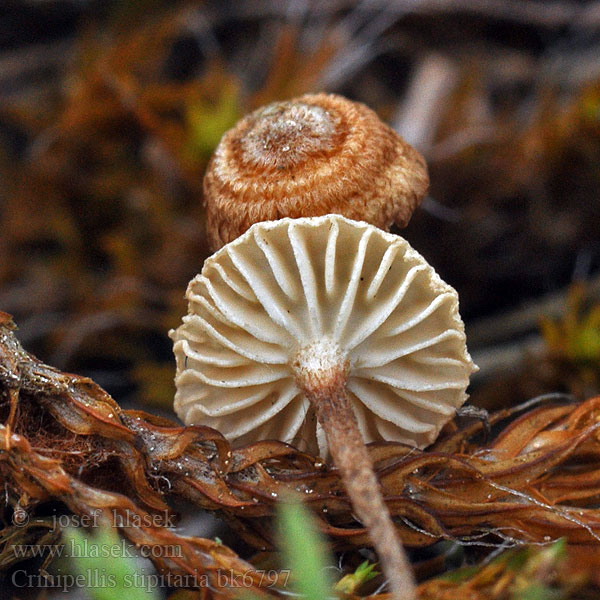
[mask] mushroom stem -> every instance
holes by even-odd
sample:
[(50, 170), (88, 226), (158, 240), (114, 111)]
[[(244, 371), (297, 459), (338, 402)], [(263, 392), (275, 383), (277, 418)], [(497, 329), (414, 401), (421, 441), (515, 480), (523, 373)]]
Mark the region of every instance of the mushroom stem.
[(330, 451), (352, 503), (355, 513), (368, 530), (383, 570), (388, 579), (393, 600), (416, 600), (417, 594), (415, 580), (406, 554), (382, 497), (371, 459), (362, 438), (356, 417), (352, 408), (346, 388), (347, 374), (347, 365), (321, 365), (311, 368), (305, 364), (296, 369), (298, 383), (315, 410), (318, 420), (325, 432)]

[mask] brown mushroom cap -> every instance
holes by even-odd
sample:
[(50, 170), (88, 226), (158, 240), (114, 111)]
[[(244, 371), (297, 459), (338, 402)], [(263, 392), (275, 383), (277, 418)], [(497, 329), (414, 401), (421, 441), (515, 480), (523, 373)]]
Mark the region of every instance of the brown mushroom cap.
[(244, 118), (224, 135), (211, 160), (204, 181), (204, 194), (207, 211), (209, 241), (214, 250), (237, 238), (255, 223), (287, 217), (297, 218), (337, 213), (355, 220), (365, 221), (387, 231), (394, 222), (403, 228), (428, 189), (428, 176), (424, 158), (388, 126), (369, 107), (334, 94), (315, 94), (275, 103), (259, 109)]

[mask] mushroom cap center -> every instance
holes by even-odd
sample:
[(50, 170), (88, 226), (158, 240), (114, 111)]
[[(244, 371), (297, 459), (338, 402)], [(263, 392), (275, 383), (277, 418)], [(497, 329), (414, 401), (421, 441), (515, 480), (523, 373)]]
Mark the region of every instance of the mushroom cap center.
[(241, 139), (244, 161), (257, 168), (266, 169), (280, 169), (298, 165), (314, 155), (332, 151), (335, 141), (336, 122), (330, 113), (322, 107), (302, 102), (277, 102), (255, 112), (249, 119), (249, 128)]
[(291, 364), (298, 386), (304, 390), (313, 391), (317, 388), (343, 387), (347, 380), (350, 366), (348, 356), (336, 342), (326, 338), (309, 343), (297, 350)]

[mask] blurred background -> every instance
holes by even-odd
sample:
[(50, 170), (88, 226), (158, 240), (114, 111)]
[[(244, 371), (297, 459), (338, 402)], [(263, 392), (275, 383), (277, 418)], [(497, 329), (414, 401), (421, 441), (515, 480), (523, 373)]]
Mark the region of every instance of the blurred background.
[(207, 255), (201, 186), (204, 167), (221, 136), (241, 115), (265, 103), (315, 91), (336, 92), (366, 103), (428, 158), (431, 191), (403, 234), (459, 292), (471, 351), (482, 368), (473, 385), (473, 402), (491, 409), (547, 392), (566, 391), (581, 397), (598, 393), (600, 375), (600, 2), (565, 0), (362, 0), (221, 0), (186, 2), (147, 0), (3, 0), (0, 6), (0, 309), (14, 315), (24, 347), (60, 369), (91, 376), (122, 404), (171, 414), (174, 362), (167, 331), (178, 324), (186, 309), (183, 297), (188, 280), (199, 272)]

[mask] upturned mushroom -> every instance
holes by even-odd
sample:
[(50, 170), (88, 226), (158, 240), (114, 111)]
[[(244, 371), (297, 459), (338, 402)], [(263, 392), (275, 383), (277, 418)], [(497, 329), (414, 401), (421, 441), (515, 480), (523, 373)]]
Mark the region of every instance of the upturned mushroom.
[(298, 218), (336, 213), (353, 219), (365, 221), (387, 230), (394, 223), (403, 228), (427, 191), (428, 181), (426, 165), (422, 156), (364, 105), (334, 94), (314, 94), (265, 106), (245, 117), (223, 136), (209, 164), (204, 180), (204, 199), (207, 211), (207, 232), (213, 251), (239, 236), (254, 223), (286, 217)]
[(207, 260), (202, 271), (188, 286), (189, 312), (178, 329), (171, 331), (177, 364), (175, 410), (186, 423), (214, 426), (230, 439), (245, 443), (274, 437), (333, 458), (359, 519), (367, 528), (396, 598), (415, 598), (415, 586), (397, 534), (381, 496), (365, 442), (396, 439), (422, 448), (433, 441), (457, 408), (464, 403), (470, 374), (476, 369), (466, 349), (464, 327), (458, 311), (458, 295), (405, 240), (366, 223), (353, 221), (336, 214), (322, 217), (282, 220), (257, 224)]

